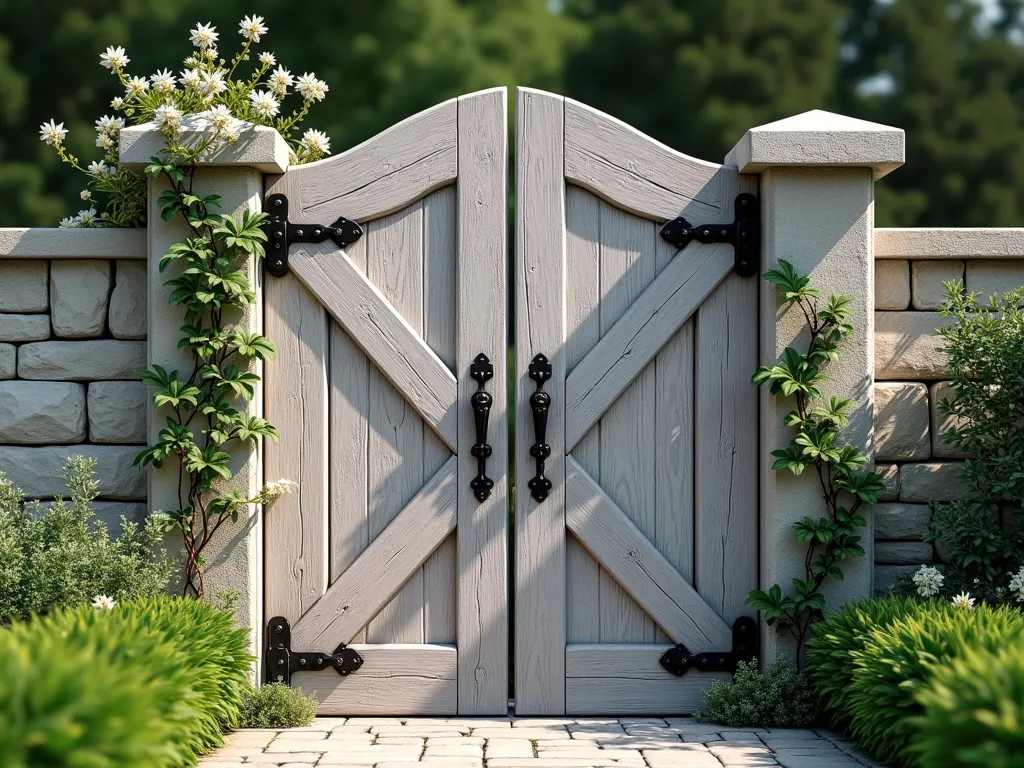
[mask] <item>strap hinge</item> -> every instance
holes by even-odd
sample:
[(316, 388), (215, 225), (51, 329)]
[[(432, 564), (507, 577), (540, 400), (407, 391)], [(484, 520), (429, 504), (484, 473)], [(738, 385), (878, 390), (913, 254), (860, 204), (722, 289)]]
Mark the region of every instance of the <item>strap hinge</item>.
[(733, 245), (735, 253), (734, 271), (742, 277), (754, 276), (758, 270), (760, 246), (760, 212), (757, 197), (748, 193), (742, 193), (735, 198), (735, 220), (728, 224), (709, 224), (694, 226), (681, 216), (665, 224), (660, 233), (663, 239), (680, 249), (684, 248), (694, 239), (703, 243), (728, 243)]
[(288, 273), (288, 254), (289, 246), (295, 243), (318, 243), (330, 239), (340, 248), (344, 248), (358, 240), (362, 234), (362, 228), (355, 222), (340, 216), (331, 226), (315, 224), (300, 224), (289, 222), (288, 217), (289, 204), (286, 194), (270, 194), (264, 202), (264, 212), (270, 215), (264, 225), (267, 237), (266, 254), (266, 266), (269, 273), (278, 278)]
[(320, 671), (332, 667), (340, 676), (346, 676), (360, 668), (364, 661), (360, 654), (342, 642), (332, 654), (309, 652), (296, 652), (291, 650), (291, 631), (289, 622), (284, 617), (274, 617), (268, 622), (266, 632), (265, 673), (265, 682), (281, 681), (290, 686), (292, 673), (299, 671)]
[(676, 677), (682, 677), (690, 668), (702, 671), (721, 671), (734, 673), (739, 662), (750, 662), (755, 658), (757, 650), (757, 625), (752, 617), (740, 617), (734, 622), (732, 632), (733, 648), (729, 651), (692, 654), (681, 643), (665, 652), (660, 659), (661, 666)]

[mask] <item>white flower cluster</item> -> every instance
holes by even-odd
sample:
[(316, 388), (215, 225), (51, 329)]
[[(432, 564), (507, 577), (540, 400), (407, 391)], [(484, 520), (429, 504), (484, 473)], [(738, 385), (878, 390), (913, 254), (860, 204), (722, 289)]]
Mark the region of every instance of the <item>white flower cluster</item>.
[(936, 567), (922, 565), (914, 575), (912, 580), (916, 587), (918, 594), (922, 597), (928, 598), (933, 597), (939, 593), (944, 581), (944, 577)]
[[(77, 215), (73, 217), (65, 217), (59, 223), (59, 228), (90, 228), (95, 226), (98, 219), (96, 208), (90, 207), (91, 208), (79, 211)], [(88, 198), (83, 195), (83, 199), (90, 199)]]
[(118, 144), (120, 131), (124, 127), (125, 123), (124, 118), (116, 117), (104, 116), (94, 122), (95, 128), (97, 132), (96, 146), (104, 150), (108, 155), (112, 155)]
[(1021, 568), (1016, 574), (1010, 573), (1009, 591), (1015, 595), (1016, 602), (1024, 602), (1024, 567)]
[(291, 480), (287, 479), (281, 479), (279, 480), (266, 483), (261, 490), (257, 498), (259, 503), (268, 504), (282, 495), (291, 494), (294, 490), (298, 488), (298, 484)]

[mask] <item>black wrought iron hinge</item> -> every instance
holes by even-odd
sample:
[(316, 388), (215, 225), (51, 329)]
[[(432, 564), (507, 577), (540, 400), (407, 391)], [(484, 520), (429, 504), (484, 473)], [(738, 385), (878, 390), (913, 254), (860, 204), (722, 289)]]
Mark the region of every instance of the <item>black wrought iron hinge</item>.
[(332, 667), (339, 675), (346, 676), (360, 668), (365, 663), (360, 654), (342, 642), (331, 654), (322, 653), (296, 652), (291, 650), (291, 630), (289, 622), (284, 617), (274, 617), (267, 623), (265, 662), (265, 682), (281, 681), (290, 686), (292, 673), (299, 671), (320, 671)]
[(278, 278), (288, 273), (288, 254), (289, 246), (295, 243), (318, 243), (331, 239), (339, 248), (343, 248), (357, 241), (362, 236), (362, 228), (355, 222), (340, 216), (330, 227), (317, 224), (301, 224), (293, 223), (288, 220), (288, 200), (285, 194), (272, 194), (267, 197), (264, 204), (264, 212), (270, 215), (264, 226), (268, 241), (266, 247), (266, 266), (269, 273)]
[(682, 677), (690, 668), (704, 671), (723, 671), (734, 673), (738, 662), (751, 662), (757, 653), (757, 625), (752, 617), (740, 617), (734, 622), (732, 631), (733, 647), (731, 651), (692, 654), (682, 645), (678, 645), (665, 652), (660, 659), (661, 666), (675, 676)]
[(694, 226), (681, 216), (665, 224), (660, 233), (664, 239), (680, 249), (684, 248), (694, 239), (703, 243), (728, 243), (733, 245), (735, 254), (734, 269), (737, 274), (746, 277), (755, 275), (758, 269), (760, 246), (760, 212), (757, 198), (748, 192), (737, 196), (735, 200), (735, 220), (729, 224), (710, 224)]

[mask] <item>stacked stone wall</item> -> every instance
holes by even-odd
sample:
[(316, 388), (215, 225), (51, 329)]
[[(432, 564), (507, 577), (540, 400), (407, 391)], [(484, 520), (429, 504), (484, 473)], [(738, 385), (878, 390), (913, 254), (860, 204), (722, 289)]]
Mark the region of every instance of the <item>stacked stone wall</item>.
[(146, 514), (147, 475), (132, 465), (135, 456), (146, 441), (147, 390), (137, 379), (146, 364), (146, 291), (145, 230), (0, 230), (0, 470), (31, 498), (48, 500), (66, 492), (61, 473), (68, 456), (81, 455), (96, 459), (100, 499), (95, 505), (98, 517), (116, 525), (121, 515), (138, 520)]
[(952, 398), (942, 340), (936, 329), (950, 322), (938, 313), (944, 297), (943, 281), (962, 281), (969, 291), (980, 291), (986, 296), (1024, 286), (1024, 256), (1021, 230), (879, 230), (876, 236), (875, 286), (875, 381), (874, 388), (876, 467), (886, 480), (887, 490), (874, 510), (875, 562), (875, 590), (882, 593), (905, 573), (916, 569), (920, 564), (941, 562), (942, 552), (922, 539), (932, 518), (929, 502), (950, 500), (962, 496), (964, 488), (958, 477), (963, 468), (963, 455), (942, 438), (951, 425), (938, 409), (943, 399)]

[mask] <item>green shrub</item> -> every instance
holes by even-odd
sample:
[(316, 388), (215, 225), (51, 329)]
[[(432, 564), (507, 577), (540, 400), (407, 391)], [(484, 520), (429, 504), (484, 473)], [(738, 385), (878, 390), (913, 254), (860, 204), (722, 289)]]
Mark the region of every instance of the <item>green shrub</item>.
[(868, 598), (843, 605), (838, 611), (827, 614), (824, 620), (816, 626), (808, 646), (808, 655), (805, 670), (813, 681), (822, 699), (822, 706), (834, 726), (844, 728), (848, 725), (849, 711), (848, 697), (856, 666), (853, 653), (862, 651), (872, 630), (878, 628), (887, 628), (895, 621), (921, 610), (944, 611), (948, 603), (926, 603), (910, 597), (890, 597), (880, 599)]
[(1024, 765), (1024, 650), (1017, 647), (991, 652), (967, 650), (962, 657), (934, 669), (931, 683), (918, 693), (917, 701), (924, 709), (924, 715), (915, 718), (912, 751), (922, 766), (933, 768), (967, 768), (974, 766), (989, 768), (1007, 768)]
[(294, 689), (282, 683), (272, 683), (251, 690), (244, 696), (241, 717), (241, 727), (250, 728), (282, 728), (307, 726), (314, 720), (319, 706), (316, 697), (304, 695), (300, 689)]
[(0, 753), (12, 768), (176, 768), (195, 764), (195, 756), (223, 742), (221, 729), (235, 725), (248, 679), (247, 631), (233, 628), (231, 616), (201, 602), (162, 597), (100, 611), (89, 607), (56, 611), (48, 616), (14, 624), (0, 633)]
[(716, 680), (705, 691), (705, 710), (694, 714), (698, 722), (713, 722), (732, 727), (783, 728), (809, 727), (815, 723), (819, 715), (818, 697), (809, 678), (798, 672), (792, 662), (781, 658), (770, 663), (762, 675), (756, 660), (749, 663), (739, 662), (732, 682)]
[(91, 503), (98, 493), (94, 476), (95, 460), (78, 457), (68, 460), (63, 473), (71, 495), (69, 502), (59, 498), (45, 509), (37, 502), (24, 502), (23, 494), (0, 471), (0, 585), (0, 623), (90, 602), (96, 595), (105, 595), (120, 601), (160, 594), (165, 589), (170, 573), (170, 564), (162, 555), (156, 560), (153, 555), (163, 534), (162, 527), (152, 519), (140, 528), (122, 517), (120, 538), (112, 539), (103, 523), (92, 521)]
[(869, 632), (863, 651), (852, 651), (856, 666), (847, 697), (846, 707), (851, 717), (850, 732), (876, 759), (886, 763), (905, 764), (910, 757), (908, 747), (915, 719), (923, 710), (914, 698), (931, 682), (933, 671), (970, 651), (988, 650), (993, 651), (1024, 642), (1024, 617), (1016, 608), (992, 607), (982, 604), (975, 608), (952, 609), (930, 605), (893, 622), (889, 627), (877, 627)]

